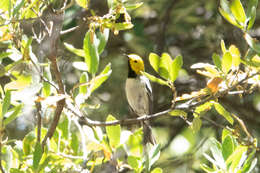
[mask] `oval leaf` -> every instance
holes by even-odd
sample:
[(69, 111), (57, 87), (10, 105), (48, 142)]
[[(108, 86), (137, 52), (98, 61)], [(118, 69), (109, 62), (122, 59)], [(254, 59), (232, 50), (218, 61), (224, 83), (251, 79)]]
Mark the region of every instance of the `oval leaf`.
[(83, 49), (80, 49), (74, 48), (74, 46), (70, 44), (66, 43), (64, 43), (64, 46), (71, 52), (77, 55), (77, 56), (84, 57), (85, 57), (85, 53)]
[[(120, 125), (117, 125), (113, 126), (106, 126), (106, 130), (109, 141), (110, 146), (113, 148), (117, 148), (120, 143), (121, 128)], [(111, 115), (107, 115), (109, 116), (107, 117), (106, 122), (113, 121), (114, 121), (117, 119), (115, 118)]]
[(98, 40), (97, 40), (95, 32), (89, 30), (86, 34), (84, 39), (83, 48), (85, 52), (85, 61), (88, 67), (88, 72), (92, 74), (95, 74), (97, 72), (99, 63), (98, 45)]
[(246, 20), (246, 15), (243, 7), (240, 1), (241, 0), (232, 0), (230, 5), (230, 9), (232, 13), (236, 19), (238, 21), (242, 24), (244, 25)]
[(221, 65), (222, 69), (222, 70), (226, 75), (228, 73), (232, 66), (232, 56), (230, 52), (226, 52), (223, 56)]
[(159, 84), (168, 86), (168, 85), (167, 81), (165, 81), (152, 75), (145, 72), (142, 72), (142, 74), (144, 74), (150, 81), (155, 82)]
[(214, 106), (217, 112), (225, 118), (229, 123), (233, 125), (234, 120), (233, 119), (230, 113), (227, 111), (226, 110), (222, 105), (217, 102), (214, 102)]
[(173, 83), (177, 78), (179, 73), (179, 71), (181, 68), (183, 64), (182, 55), (181, 57), (180, 55), (176, 57), (173, 61), (171, 65), (170, 72), (170, 78)]
[(150, 53), (149, 56), (149, 61), (154, 70), (158, 73), (159, 71), (160, 58), (157, 54), (153, 53)]

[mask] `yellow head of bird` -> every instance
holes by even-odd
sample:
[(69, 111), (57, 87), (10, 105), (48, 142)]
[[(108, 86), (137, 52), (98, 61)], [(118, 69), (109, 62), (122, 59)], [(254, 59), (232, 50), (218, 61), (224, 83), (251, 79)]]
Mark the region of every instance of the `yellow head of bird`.
[(137, 75), (140, 75), (143, 70), (144, 72), (144, 63), (141, 57), (135, 54), (132, 54), (128, 55), (130, 67)]

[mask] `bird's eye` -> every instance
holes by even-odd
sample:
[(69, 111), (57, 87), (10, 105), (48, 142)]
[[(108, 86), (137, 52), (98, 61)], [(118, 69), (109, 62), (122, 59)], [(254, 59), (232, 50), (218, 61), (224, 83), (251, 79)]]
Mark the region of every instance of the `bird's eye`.
[(137, 60), (134, 60), (135, 63), (137, 63)]

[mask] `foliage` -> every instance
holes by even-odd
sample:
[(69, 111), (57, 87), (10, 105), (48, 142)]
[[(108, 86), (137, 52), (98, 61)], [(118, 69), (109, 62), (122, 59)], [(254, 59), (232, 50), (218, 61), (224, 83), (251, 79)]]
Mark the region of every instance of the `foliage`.
[[(200, 157), (200, 170), (207, 172), (243, 172), (248, 173), (254, 171), (257, 163), (257, 138), (247, 131), (247, 127), (236, 112), (231, 110), (220, 100), (233, 94), (238, 95), (242, 98), (242, 94), (252, 93), (259, 88), (259, 63), (260, 43), (250, 34), (256, 19), (258, 0), (253, 0), (243, 3), (239, 0), (228, 1), (221, 0), (219, 10), (224, 19), (239, 29), (243, 34), (244, 43), (249, 47), (245, 54), (239, 49), (240, 45), (229, 44), (222, 39), (220, 43), (221, 52), (212, 53), (212, 64), (205, 62), (193, 63), (190, 68), (209, 81), (204, 87), (177, 95), (178, 82), (187, 68), (185, 56), (179, 54), (172, 56), (171, 53), (150, 51), (148, 58), (151, 68), (157, 73), (154, 75), (147, 72), (142, 73), (153, 82), (161, 85), (169, 90), (171, 97), (169, 109), (154, 114), (132, 119), (119, 120), (116, 116), (102, 110), (102, 103), (96, 101), (98, 93), (107, 83), (117, 82), (106, 81), (111, 79), (113, 60), (106, 62), (104, 56), (113, 39), (123, 33), (138, 29), (133, 26), (141, 26), (131, 20), (131, 11), (143, 6), (147, 3), (128, 0), (107, 0), (108, 13), (98, 16), (88, 0), (79, 0), (62, 3), (56, 0), (43, 2), (36, 0), (31, 1), (19, 0), (15, 1), (3, 0), (0, 3), (0, 50), (0, 76), (9, 80), (0, 84), (0, 171), (5, 172), (92, 172), (100, 172), (104, 170), (111, 172), (133, 172), (137, 173), (146, 172), (159, 173), (163, 172), (163, 162), (159, 161), (166, 156), (159, 140), (155, 146), (143, 145), (143, 133), (142, 128), (129, 131), (124, 125), (129, 122), (137, 124), (152, 117), (160, 118), (169, 114), (169, 118), (181, 118), (191, 130), (187, 135), (183, 131), (183, 136), (193, 136), (203, 130), (203, 126), (206, 121), (223, 129), (221, 142), (215, 138), (210, 139), (210, 154), (204, 153), (204, 157), (212, 164), (204, 163)], [(60, 46), (59, 42), (62, 38), (63, 26), (66, 22), (66, 15), (71, 12), (75, 13), (79, 9), (90, 12), (91, 16), (87, 17), (88, 30), (84, 31), (81, 48), (66, 41)], [(29, 109), (30, 114), (35, 114), (35, 127), (20, 139), (9, 139), (8, 133), (4, 133), (12, 123), (24, 116)], [(68, 75), (61, 70), (61, 65), (57, 62), (62, 62), (67, 54), (72, 57), (70, 64), (75, 80), (70, 84), (65, 80)], [(92, 114), (93, 110), (100, 110), (106, 117), (98, 121)], [(209, 112), (213, 112), (222, 123), (209, 119)], [(194, 20), (179, 12), (179, 17), (184, 15), (185, 20)], [(63, 46), (64, 50), (60, 56), (58, 48)], [(29, 25), (30, 30), (27, 34), (28, 27), (22, 25)], [(116, 93), (119, 86), (114, 85)], [(100, 70), (101, 63), (105, 67)], [(171, 145), (172, 139), (167, 143)], [(180, 4), (180, 9), (185, 8)], [(119, 108), (115, 103), (114, 107)]]

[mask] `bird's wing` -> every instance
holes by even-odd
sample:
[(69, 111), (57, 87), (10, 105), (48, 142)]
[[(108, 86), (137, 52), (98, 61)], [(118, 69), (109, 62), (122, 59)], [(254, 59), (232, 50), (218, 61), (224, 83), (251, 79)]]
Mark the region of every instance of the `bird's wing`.
[(153, 100), (152, 89), (149, 79), (145, 76), (140, 76), (141, 80), (143, 80), (144, 81), (146, 85), (145, 84), (147, 92), (149, 101), (149, 114), (152, 114), (153, 110)]

